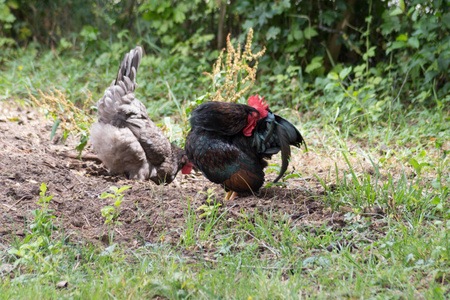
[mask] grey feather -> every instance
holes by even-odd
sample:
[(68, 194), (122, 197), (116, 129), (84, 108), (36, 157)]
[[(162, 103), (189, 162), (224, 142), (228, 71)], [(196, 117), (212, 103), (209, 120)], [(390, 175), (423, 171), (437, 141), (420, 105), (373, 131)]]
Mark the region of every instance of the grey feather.
[(91, 127), (91, 140), (95, 150), (112, 175), (121, 174), (127, 174), (129, 178), (142, 180), (150, 179), (156, 183), (170, 183), (186, 162), (187, 158), (183, 150), (171, 144), (160, 128), (149, 119), (145, 105), (135, 98), (134, 92), (137, 87), (136, 76), (142, 57), (142, 47), (137, 47), (126, 54), (120, 65), (116, 79), (112, 83), (105, 91), (104, 95), (97, 103), (99, 117), (97, 122)]

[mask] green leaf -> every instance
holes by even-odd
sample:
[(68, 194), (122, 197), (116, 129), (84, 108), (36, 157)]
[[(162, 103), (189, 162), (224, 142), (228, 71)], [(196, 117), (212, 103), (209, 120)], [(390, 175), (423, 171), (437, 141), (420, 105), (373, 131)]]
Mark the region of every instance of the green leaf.
[(281, 29), (278, 27), (271, 26), (267, 32), (266, 34), (267, 40), (276, 39), (277, 35), (281, 32)]
[(209, 206), (204, 204), (202, 205), (195, 210), (200, 211), (198, 210), (206, 211), (204, 210), (209, 209)]
[(105, 257), (111, 256), (114, 252), (117, 245), (115, 242), (114, 244), (106, 248), (105, 249), (101, 254), (100, 252), (100, 256)]
[(43, 197), (44, 197), (47, 190), (47, 185), (44, 183), (42, 183), (40, 187), (40, 191), (41, 191), (40, 195)]
[(85, 25), (87, 26), (84, 26), (79, 35), (83, 37), (85, 41), (89, 42), (92, 41), (97, 40), (98, 30), (98, 29), (90, 25)]
[(126, 190), (132, 187), (129, 187), (131, 186), (125, 185), (123, 186), (117, 190), (118, 195), (120, 193), (121, 193)]
[(339, 77), (341, 79), (345, 79), (350, 72), (352, 71), (352, 67), (351, 66), (347, 68), (345, 68), (340, 72)]
[(406, 41), (408, 40), (408, 36), (405, 34), (401, 34), (395, 39), (398, 41)]
[(304, 35), (306, 39), (311, 39), (313, 37), (318, 35), (318, 33), (313, 27), (309, 27), (304, 30)]
[(304, 36), (303, 33), (303, 31), (298, 28), (294, 28), (291, 33), (294, 39), (297, 40), (302, 40)]
[(19, 250), (15, 248), (11, 248), (7, 251), (8, 253), (9, 254), (19, 256)]
[(392, 11), (391, 11), (389, 15), (392, 16), (396, 16), (401, 14), (404, 12), (400, 9), (402, 8), (397, 7)]
[(305, 72), (310, 73), (315, 70), (320, 68), (321, 66), (322, 68), (322, 63), (323, 57), (319, 56), (315, 57), (314, 57), (309, 65), (305, 68)]
[(416, 171), (420, 169), (421, 168), (419, 163), (414, 158), (410, 158), (409, 161), (409, 162), (413, 167)]
[(408, 39), (408, 44), (412, 47), (416, 49), (418, 49), (420, 45), (419, 41), (417, 37), (412, 37)]
[(337, 108), (334, 120), (333, 122), (337, 122), (336, 121), (339, 115), (340, 110), (338, 106)]
[(388, 54), (393, 50), (397, 49), (404, 48), (407, 46), (407, 43), (403, 41), (396, 41), (392, 43), (388, 48), (386, 52)]
[(11, 12), (8, 6), (2, 3), (4, 1), (0, 1), (0, 21), (2, 21), (7, 23), (11, 23), (15, 21), (15, 18), (13, 14), (11, 14)]
[(375, 77), (373, 80), (373, 84), (376, 85), (378, 85), (382, 80), (382, 78), (380, 77)]
[(183, 11), (178, 9), (175, 9), (174, 12), (174, 21), (177, 23), (182, 23), (185, 19), (185, 15)]
[(117, 37), (120, 39), (124, 38), (123, 37), (127, 38), (129, 34), (130, 34), (128, 29), (122, 29), (122, 30), (118, 32)]
[(52, 140), (56, 132), (56, 131), (60, 124), (61, 123), (61, 119), (59, 118), (57, 118), (53, 124), (51, 133), (50, 140)]
[(111, 215), (111, 214), (115, 212), (115, 208), (112, 206), (106, 206), (102, 208), (101, 211), (103, 217), (107, 217)]
[[(339, 85), (339, 83), (337, 82), (329, 82), (324, 88), (325, 91), (328, 91), (333, 89), (334, 87), (338, 87)], [(337, 79), (337, 73), (336, 75), (336, 81)]]
[(370, 47), (366, 54), (367, 54), (368, 57), (374, 57), (375, 55), (376, 46), (372, 46), (374, 47)]
[(105, 192), (101, 194), (100, 198), (102, 199), (112, 197), (110, 198), (115, 198), (115, 195), (110, 193)]
[(415, 9), (414, 10), (414, 11), (411, 17), (411, 20), (414, 22), (416, 22), (418, 18), (420, 11), (421, 10)]
[(338, 80), (339, 78), (338, 74), (335, 72), (330, 72), (329, 74), (328, 72), (327, 78), (334, 80)]
[(285, 178), (282, 180), (286, 180), (290, 178), (299, 178), (300, 176), (299, 174), (295, 173), (294, 174), (290, 174), (283, 177)]
[(106, 53), (103, 53), (96, 58), (95, 61), (96, 66), (101, 66), (108, 65), (110, 61), (111, 57), (111, 54), (108, 52), (104, 52)]
[(247, 32), (249, 29), (254, 27), (255, 26), (255, 22), (254, 22), (251, 20), (247, 20), (243, 23), (242, 28), (245, 29), (243, 30)]
[(431, 186), (436, 189), (440, 189), (441, 187), (441, 185), (439, 181), (435, 179), (435, 181), (434, 179), (431, 183)]
[(75, 148), (80, 154), (81, 156), (81, 153), (89, 140), (89, 136), (83, 133), (81, 133), (80, 139), (76, 147)]

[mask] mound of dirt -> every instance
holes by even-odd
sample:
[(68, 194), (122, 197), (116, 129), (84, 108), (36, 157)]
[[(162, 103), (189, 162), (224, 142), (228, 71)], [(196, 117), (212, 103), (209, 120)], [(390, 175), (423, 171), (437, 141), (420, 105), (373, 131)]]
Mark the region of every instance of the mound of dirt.
[[(50, 141), (52, 122), (44, 118), (37, 110), (2, 101), (0, 107), (0, 240), (7, 245), (15, 235), (23, 237), (28, 229), (27, 221), (32, 219), (31, 210), (38, 208), (37, 202), (39, 197), (41, 183), (46, 183), (48, 187), (47, 195), (54, 195), (50, 203), (50, 207), (57, 218), (56, 224), (61, 224), (66, 234), (70, 234), (72, 240), (80, 240), (108, 244), (108, 228), (101, 213), (103, 207), (113, 204), (114, 199), (110, 198), (103, 199), (99, 196), (111, 186), (132, 186), (125, 193), (121, 206), (119, 220), (122, 224), (115, 229), (115, 241), (128, 244), (132, 247), (147, 242), (155, 242), (162, 239), (169, 242), (178, 243), (185, 230), (188, 208), (207, 204), (205, 192), (208, 188), (215, 188), (216, 198), (222, 202), (223, 194), (221, 187), (210, 182), (200, 174), (183, 175), (179, 174), (175, 182), (167, 186), (159, 186), (150, 181), (145, 182), (128, 180), (124, 177), (110, 177), (103, 165), (97, 161), (89, 144), (83, 154), (83, 159), (77, 159), (74, 150), (76, 142), (70, 138), (63, 145), (57, 137)], [(255, 209), (258, 214), (271, 213), (291, 219), (292, 223), (304, 226), (312, 224), (319, 225), (343, 217), (335, 214), (331, 220), (331, 211), (313, 196), (321, 193), (320, 185), (312, 175), (302, 179), (292, 176), (285, 187), (277, 186), (263, 188), (258, 196), (241, 197), (222, 203), (219, 214), (225, 213), (225, 219), (236, 219), (255, 216)], [(294, 166), (297, 159), (307, 163), (301, 164), (308, 167), (304, 174), (317, 172), (310, 154), (297, 151), (293, 160)], [(273, 172), (266, 175), (266, 183), (274, 179), (277, 175)], [(203, 212), (194, 210), (197, 217)]]

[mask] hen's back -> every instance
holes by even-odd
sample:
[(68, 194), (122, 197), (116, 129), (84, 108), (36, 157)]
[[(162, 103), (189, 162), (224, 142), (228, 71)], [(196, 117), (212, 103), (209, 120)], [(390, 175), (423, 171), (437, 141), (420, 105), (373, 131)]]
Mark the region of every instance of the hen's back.
[(106, 90), (102, 98), (98, 101), (97, 105), (99, 118), (97, 123), (94, 123), (91, 128), (91, 141), (98, 156), (109, 170), (111, 175), (117, 175), (125, 173), (132, 179), (145, 179), (149, 177), (150, 167), (146, 158), (146, 154), (138, 140), (130, 128), (126, 125), (128, 117), (132, 115), (146, 118), (146, 110), (142, 103), (134, 97), (134, 92), (137, 86), (136, 81), (136, 75), (142, 56), (142, 49), (138, 47), (126, 54), (120, 65), (118, 73), (116, 78)]
[(171, 144), (160, 128), (149, 119), (146, 108), (142, 102), (135, 98), (134, 92), (137, 86), (136, 79), (137, 71), (141, 61), (143, 52), (141, 47), (137, 47), (126, 54), (120, 65), (116, 78), (106, 90), (103, 96), (97, 103), (99, 119), (91, 128), (91, 141), (99, 157), (108, 168), (111, 174), (126, 174), (132, 179), (150, 179), (156, 183), (171, 182), (179, 170), (183, 167), (187, 160), (183, 150)]

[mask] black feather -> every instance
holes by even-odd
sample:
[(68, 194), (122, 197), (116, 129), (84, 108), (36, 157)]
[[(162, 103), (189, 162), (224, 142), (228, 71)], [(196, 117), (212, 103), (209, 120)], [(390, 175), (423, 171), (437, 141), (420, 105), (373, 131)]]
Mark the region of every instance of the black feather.
[(248, 116), (251, 112), (257, 112), (257, 110), (249, 106), (237, 103), (221, 102), (205, 102), (192, 112), (191, 123), (191, 128), (200, 128), (207, 131), (218, 133), (227, 136), (233, 136), (239, 134), (247, 124)]
[(291, 154), (289, 142), (289, 137), (287, 131), (284, 126), (283, 126), (276, 124), (279, 126), (275, 126), (276, 133), (280, 144), (282, 160), (282, 164), (279, 175), (277, 177), (273, 182), (277, 182), (284, 174), (287, 169), (289, 161)]
[(295, 147), (299, 147), (303, 144), (306, 148), (307, 151), (307, 147), (305, 142), (299, 131), (290, 122), (283, 118), (277, 115), (275, 115), (275, 119), (278, 124), (284, 128), (287, 134), (289, 144), (295, 146)]

